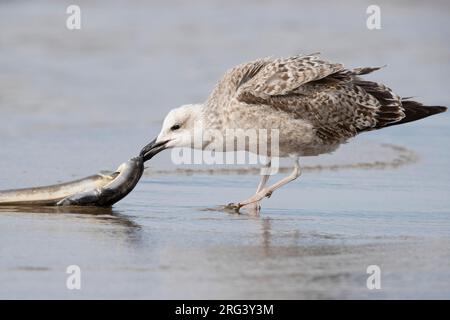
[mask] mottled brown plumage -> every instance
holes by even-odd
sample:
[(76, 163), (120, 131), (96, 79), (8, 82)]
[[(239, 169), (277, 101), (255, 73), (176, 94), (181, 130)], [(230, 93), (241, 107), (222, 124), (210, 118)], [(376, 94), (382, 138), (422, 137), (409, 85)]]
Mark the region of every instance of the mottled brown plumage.
[(379, 83), (363, 80), (361, 76), (380, 69), (371, 67), (346, 70), (342, 64), (329, 62), (320, 58), (317, 54), (275, 59), (267, 58), (240, 65), (228, 71), (218, 84), (205, 105), (204, 114), (208, 120), (206, 126), (221, 128), (276, 128), (280, 130), (280, 149), (282, 154), (315, 155), (333, 150), (348, 139), (362, 132), (416, 120), (437, 113), (445, 111), (446, 107), (426, 107), (418, 103), (402, 99), (389, 88)]

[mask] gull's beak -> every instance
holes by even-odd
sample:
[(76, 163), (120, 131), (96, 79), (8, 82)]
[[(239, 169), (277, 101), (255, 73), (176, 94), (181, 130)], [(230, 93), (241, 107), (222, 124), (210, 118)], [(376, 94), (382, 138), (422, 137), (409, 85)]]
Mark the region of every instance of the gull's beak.
[(144, 147), (141, 151), (140, 156), (142, 156), (144, 161), (145, 162), (149, 160), (157, 154), (162, 151), (166, 149), (167, 149), (166, 145), (169, 141), (168, 140), (160, 142), (156, 142), (157, 140), (158, 139), (154, 139), (154, 140)]

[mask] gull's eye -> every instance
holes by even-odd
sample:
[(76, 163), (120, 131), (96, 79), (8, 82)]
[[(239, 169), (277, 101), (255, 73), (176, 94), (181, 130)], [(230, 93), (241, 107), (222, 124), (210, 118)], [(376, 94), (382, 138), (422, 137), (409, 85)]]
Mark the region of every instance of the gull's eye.
[(180, 125), (176, 124), (177, 125), (173, 125), (171, 128), (171, 131), (175, 131), (179, 129), (180, 129)]

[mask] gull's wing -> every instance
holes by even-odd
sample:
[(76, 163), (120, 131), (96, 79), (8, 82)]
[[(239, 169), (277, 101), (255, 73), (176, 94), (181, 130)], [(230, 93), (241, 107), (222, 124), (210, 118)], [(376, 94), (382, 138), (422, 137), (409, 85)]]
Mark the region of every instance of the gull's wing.
[(338, 63), (332, 63), (321, 59), (316, 55), (299, 55), (294, 57), (271, 60), (263, 59), (250, 64), (254, 67), (249, 69), (249, 73), (254, 76), (250, 78), (248, 74), (242, 79), (248, 81), (243, 81), (240, 85), (237, 93), (238, 97), (245, 99), (246, 92), (261, 97), (287, 94), (298, 88), (302, 85), (309, 82), (319, 80), (344, 69), (343, 65)]
[(379, 67), (367, 67), (350, 70), (344, 68), (341, 64), (328, 62), (313, 54), (282, 59), (265, 58), (239, 65), (227, 72), (218, 83), (205, 104), (209, 111), (208, 123), (212, 126), (217, 125), (226, 117), (216, 116), (238, 111), (247, 105), (266, 106), (265, 110), (288, 113), (293, 119), (301, 119), (310, 123), (318, 136), (326, 143), (333, 143), (337, 140), (344, 140), (361, 132), (417, 120), (438, 113), (446, 111), (446, 107), (436, 106), (425, 106), (420, 103), (401, 98), (389, 88), (382, 84), (362, 79), (361, 76), (380, 69)]
[(276, 110), (291, 113), (293, 118), (308, 120), (314, 127), (318, 135), (325, 140), (345, 139), (355, 135), (359, 132), (378, 128), (400, 120), (405, 116), (400, 97), (395, 94), (388, 88), (381, 84), (362, 80), (358, 76), (380, 69), (378, 68), (360, 68), (352, 70), (347, 70), (340, 64), (328, 62), (314, 55), (309, 55), (275, 60), (261, 60), (242, 66), (233, 72), (240, 71), (241, 79), (236, 90), (236, 99), (242, 103), (250, 104), (267, 105), (272, 107)]

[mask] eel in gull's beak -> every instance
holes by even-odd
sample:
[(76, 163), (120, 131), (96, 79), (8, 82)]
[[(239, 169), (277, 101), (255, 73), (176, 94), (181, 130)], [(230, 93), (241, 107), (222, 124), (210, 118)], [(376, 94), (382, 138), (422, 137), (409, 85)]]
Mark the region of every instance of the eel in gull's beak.
[(155, 156), (155, 155), (164, 150), (167, 149), (166, 145), (169, 141), (168, 140), (160, 142), (156, 142), (157, 139), (155, 139), (143, 148), (140, 154), (143, 158), (144, 162), (145, 162), (149, 160)]

